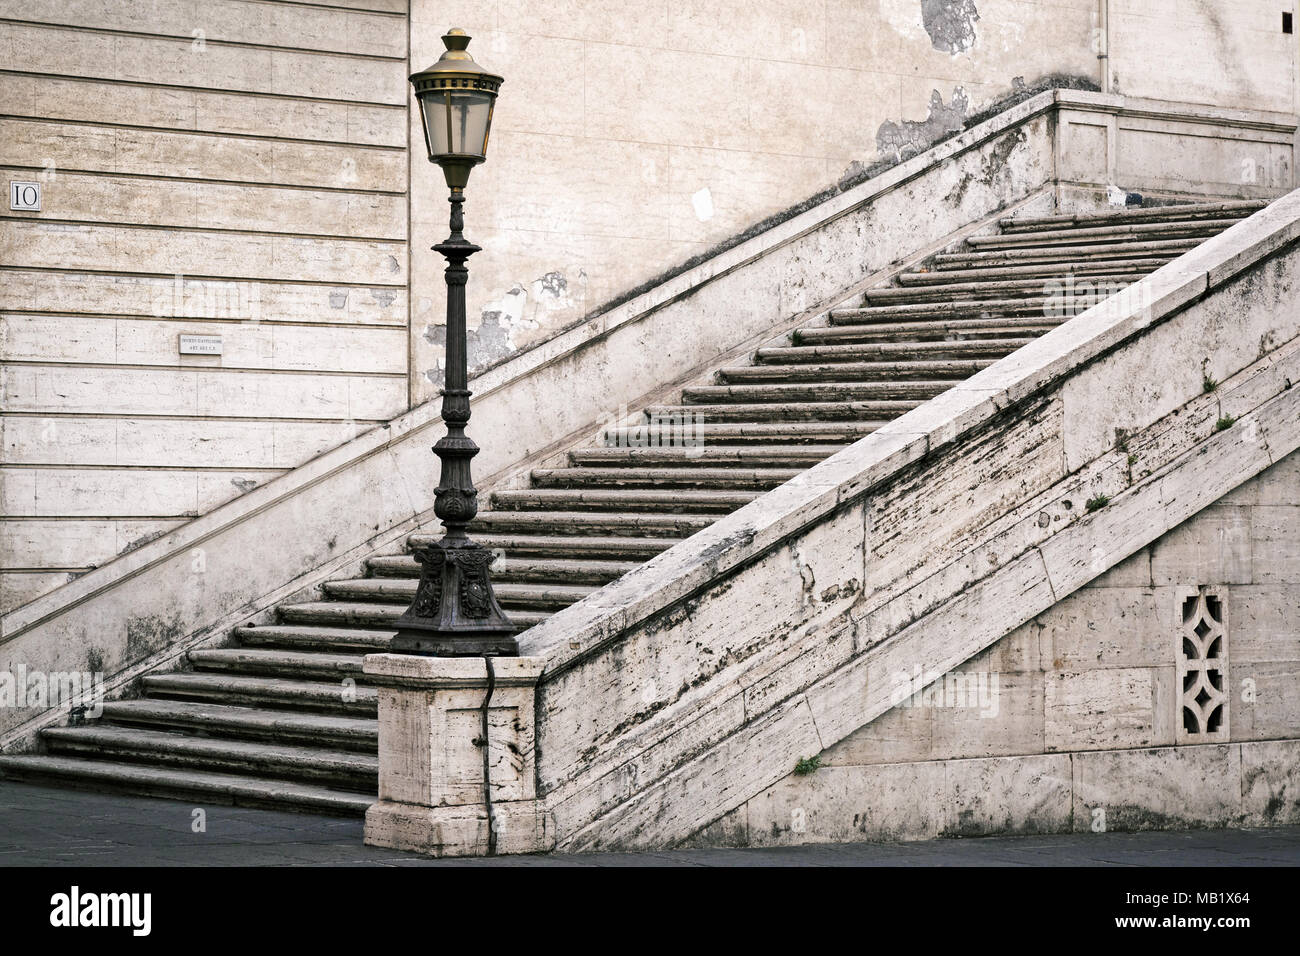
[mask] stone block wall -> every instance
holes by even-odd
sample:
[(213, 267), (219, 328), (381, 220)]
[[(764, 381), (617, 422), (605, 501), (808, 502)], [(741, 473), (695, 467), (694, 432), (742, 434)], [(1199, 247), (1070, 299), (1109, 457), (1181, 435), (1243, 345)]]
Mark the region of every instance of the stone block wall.
[[(12, 609), (273, 478), (407, 409), (407, 0), (338, 0), (312, 5), (251, 0), (0, 0), (0, 180), (38, 182), (43, 192), (41, 211), (0, 210), (0, 559), (0, 610)], [(222, 354), (182, 354), (180, 335), (220, 336)]]
[[(902, 671), (892, 675), (901, 703), (820, 754), (819, 768), (807, 775), (792, 774), (739, 808), (704, 834), (716, 841), (772, 846), (811, 841), (916, 839), (1013, 831), (1054, 832), (1164, 827), (1295, 824), (1300, 818), (1300, 455), (1295, 452), (946, 675)], [(1198, 704), (1197, 662), (1207, 650), (1214, 689)], [(1209, 647), (1195, 648), (1192, 637), (1204, 617)], [(1208, 724), (1186, 713), (1204, 710)]]

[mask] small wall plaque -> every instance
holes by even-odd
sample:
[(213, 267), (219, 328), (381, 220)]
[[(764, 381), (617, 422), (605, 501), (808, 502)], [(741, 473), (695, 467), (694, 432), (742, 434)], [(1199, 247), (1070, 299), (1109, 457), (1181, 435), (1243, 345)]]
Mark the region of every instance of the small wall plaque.
[(25, 211), (41, 211), (41, 184), (37, 182), (30, 182), (10, 181), (10, 210)]
[(222, 355), (222, 340), (220, 335), (208, 335), (180, 334), (179, 339), (179, 354), (204, 355)]

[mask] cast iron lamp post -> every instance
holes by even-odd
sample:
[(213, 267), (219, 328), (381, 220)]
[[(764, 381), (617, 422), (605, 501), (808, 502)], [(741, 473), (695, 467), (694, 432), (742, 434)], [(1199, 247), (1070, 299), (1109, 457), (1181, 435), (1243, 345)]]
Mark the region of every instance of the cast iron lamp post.
[(464, 431), (470, 417), (466, 345), (466, 261), (481, 248), (463, 238), (463, 195), (472, 167), (484, 161), (494, 104), (503, 77), (486, 72), (466, 51), (470, 38), (462, 29), (452, 29), (442, 38), (447, 49), (433, 66), (410, 77), (420, 108), (430, 161), (442, 167), (450, 193), (450, 237), (432, 248), (446, 257), (447, 313), (442, 416), (448, 431), (432, 448), (442, 463), (434, 510), (446, 532), (440, 540), (415, 552), (422, 571), (414, 600), (396, 624), (397, 633), (390, 646), (393, 651), (440, 656), (518, 655), (515, 631), (496, 600), (487, 571), (494, 554), (469, 539), (465, 528), (477, 513), (477, 494), (472, 482), (470, 462), (479, 449)]

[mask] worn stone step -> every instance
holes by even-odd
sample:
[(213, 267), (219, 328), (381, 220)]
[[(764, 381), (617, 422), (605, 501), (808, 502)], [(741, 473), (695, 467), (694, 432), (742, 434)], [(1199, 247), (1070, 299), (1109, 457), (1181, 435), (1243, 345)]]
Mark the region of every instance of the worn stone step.
[[(493, 579), (493, 588), (498, 600), (513, 619), (510, 608), (558, 609), (569, 605), (594, 592), (599, 587), (586, 585), (559, 585), (501, 582)], [(414, 598), (418, 582), (415, 578), (391, 578), (368, 578), (327, 582), (323, 588), (329, 596), (340, 601), (373, 602), (391, 602), (402, 612)]]
[(1005, 232), (1021, 232), (1057, 229), (1063, 226), (1074, 226), (1121, 222), (1191, 221), (1207, 219), (1240, 219), (1267, 206), (1267, 200), (1234, 200), (1208, 203), (1194, 203), (1152, 207), (1137, 207), (1105, 212), (1064, 214), (1033, 217), (1006, 217), (999, 220), (999, 228)]
[[(679, 406), (705, 416), (705, 420), (743, 422), (829, 420), (869, 420), (890, 419), (918, 407), (922, 401), (886, 400), (799, 402), (764, 404), (723, 404)], [(659, 406), (667, 412), (670, 406)]]
[(262, 778), (190, 769), (176, 769), (111, 761), (44, 755), (0, 757), (0, 776), (11, 779), (55, 782), (71, 786), (150, 796), (181, 797), (199, 802), (313, 811), (337, 815), (362, 816), (378, 794), (364, 794), (287, 780)]
[(1059, 245), (1040, 247), (1011, 248), (1002, 250), (970, 251), (937, 254), (927, 261), (931, 267), (942, 270), (951, 269), (993, 267), (1000, 265), (1042, 264), (1049, 263), (1068, 266), (1083, 261), (1107, 261), (1142, 256), (1166, 255), (1175, 257), (1199, 245), (1204, 239), (1193, 237), (1182, 239), (1154, 240), (1106, 245)]
[(284, 647), (330, 651), (356, 650), (363, 652), (379, 652), (387, 649), (395, 633), (391, 630), (354, 628), (337, 628), (307, 625), (293, 625), (281, 624), (234, 628), (233, 634), (242, 645), (277, 647)]
[(978, 355), (1001, 357), (1032, 341), (1034, 337), (1019, 337), (943, 342), (822, 344), (765, 348), (755, 353), (761, 362), (777, 364), (834, 362), (839, 360), (850, 361), (904, 355), (925, 356), (929, 358), (960, 358)]
[(777, 443), (793, 446), (808, 444), (851, 443), (883, 426), (887, 419), (868, 422), (811, 423), (736, 422), (730, 423), (701, 423), (686, 427), (657, 426), (648, 424), (608, 429), (603, 436), (611, 448), (635, 448), (647, 450), (680, 449), (688, 452), (702, 452), (716, 443), (766, 445)]
[(952, 386), (952, 382), (920, 380), (894, 380), (859, 382), (843, 382), (833, 378), (820, 382), (787, 382), (739, 385), (701, 386), (683, 389), (682, 402), (687, 405), (706, 405), (728, 403), (812, 402), (886, 399), (924, 400), (937, 396)]
[(187, 657), (196, 670), (232, 672), (278, 676), (324, 678), (361, 677), (364, 652), (349, 653), (240, 647), (236, 648), (201, 649), (190, 651)]
[(170, 768), (199, 767), (205, 770), (232, 771), (255, 777), (281, 777), (322, 781), (341, 788), (378, 793), (378, 754), (297, 745), (204, 737), (160, 730), (96, 724), (89, 726), (45, 729), (40, 738), (53, 754), (116, 758)]
[(374, 751), (378, 745), (378, 720), (371, 718), (310, 713), (214, 703), (164, 699), (141, 699), (104, 703), (100, 721), (123, 725), (188, 730), (213, 736), (304, 742), (351, 750)]
[[(392, 628), (396, 620), (405, 610), (405, 605), (399, 602), (372, 602), (319, 601), (279, 606), (278, 612), (285, 623), (332, 624), (343, 623), (374, 626), (389, 629), (387, 633), (392, 634)], [(540, 612), (517, 611), (508, 613), (512, 622), (521, 629), (539, 623), (550, 615)]]
[(803, 468), (736, 468), (720, 467), (637, 468), (633, 467), (617, 468), (586, 467), (532, 470), (532, 478), (537, 486), (570, 488), (599, 486), (620, 487), (689, 487), (697, 486), (718, 489), (752, 488), (765, 489), (774, 488), (800, 473)]
[(499, 550), (523, 560), (523, 556), (548, 559), (580, 555), (584, 558), (622, 560), (638, 563), (666, 550), (682, 539), (677, 537), (640, 537), (590, 534), (570, 536), (520, 533), (516, 534), (476, 535), (474, 539), (490, 549)]
[(791, 365), (760, 364), (720, 369), (718, 373), (720, 379), (733, 383), (794, 381), (841, 381), (891, 379), (948, 379), (960, 381), (993, 364), (994, 359), (922, 361), (910, 362), (875, 362)]
[[(901, 339), (913, 345), (939, 343), (952, 347), (968, 341), (1005, 341), (1040, 335), (1054, 328), (1073, 315), (1044, 315), (1037, 312), (1022, 316), (999, 317), (928, 319), (922, 322), (859, 324), (848, 318), (838, 320), (836, 325), (825, 329), (809, 330), (816, 333), (801, 340), (800, 345), (870, 343)], [(1015, 349), (1008, 347), (1001, 353), (995, 351), (988, 353), (996, 358)]]
[(145, 675), (141, 681), (147, 694), (161, 697), (210, 700), (233, 704), (288, 706), (374, 717), (377, 712), (377, 693), (374, 688), (361, 686), (353, 679), (334, 681), (314, 681), (226, 674), (184, 672)]
[(1102, 277), (1120, 273), (1149, 273), (1173, 260), (1173, 254), (1161, 257), (1135, 258), (1121, 258), (1091, 262), (1086, 261), (1066, 264), (1054, 263), (1034, 263), (1014, 266), (998, 265), (962, 269), (922, 270), (901, 273), (896, 276), (897, 284), (904, 286), (942, 286), (958, 283), (1012, 280), (1029, 278), (1062, 279), (1068, 275), (1076, 279)]
[(572, 450), (568, 458), (574, 466), (639, 468), (646, 466), (676, 466), (685, 467), (743, 465), (783, 468), (805, 468), (823, 460), (843, 447), (844, 442), (819, 446), (792, 447), (787, 445), (743, 445), (729, 446), (707, 445), (696, 448), (669, 447), (657, 448), (594, 447)]
[(975, 250), (1020, 248), (1064, 244), (1082, 245), (1126, 242), (1130, 239), (1171, 238), (1208, 238), (1218, 234), (1237, 220), (1207, 223), (1149, 223), (1115, 224), (969, 237), (965, 242)]
[[(935, 323), (993, 318), (1006, 319), (1042, 316), (1046, 307), (1052, 304), (1048, 298), (1034, 298), (945, 301), (917, 304), (900, 307), (884, 306), (864, 306), (837, 309), (831, 312), (829, 319), (830, 326), (871, 326), (873, 330), (897, 330), (900, 325), (910, 324), (911, 328), (920, 329)], [(816, 338), (825, 327), (800, 329), (796, 337), (800, 344)]]
[(1148, 272), (1122, 272), (1090, 279), (1070, 276), (1045, 277), (1013, 280), (959, 282), (929, 286), (912, 286), (904, 288), (886, 288), (870, 290), (864, 294), (865, 301), (872, 304), (914, 304), (938, 301), (951, 302), (962, 298), (981, 299), (1047, 298), (1072, 289), (1086, 290), (1090, 293), (1094, 290), (1110, 290), (1111, 295), (1145, 278)]
[[(496, 511), (479, 513), (473, 538), (487, 547), (488, 534), (479, 532), (478, 528), (495, 532), (523, 532), (544, 534), (613, 536), (620, 537), (661, 536), (675, 538), (685, 537), (712, 524), (717, 515), (686, 515), (635, 513), (598, 513), (557, 509), (546, 511)], [(424, 536), (416, 534), (407, 539), (414, 546), (423, 546), (437, 539), (436, 535)]]
[[(616, 579), (639, 565), (636, 561), (585, 560), (578, 559), (510, 557), (497, 559), (490, 567), (493, 582), (514, 582), (529, 581), (580, 584), (603, 584)], [(420, 571), (418, 563), (413, 556), (387, 556), (368, 560), (368, 568), (376, 576), (410, 578), (417, 577)]]
[[(640, 441), (645, 449), (699, 449), (711, 447), (713, 443), (725, 443), (732, 446), (742, 445), (767, 446), (778, 443), (790, 448), (830, 443), (849, 444), (887, 424), (888, 418), (867, 422), (762, 422), (752, 423), (738, 422), (706, 423), (688, 431), (647, 425), (609, 430), (606, 439), (619, 443), (610, 447), (625, 447), (627, 442)], [(695, 447), (686, 443), (691, 441), (700, 442)]]
[(511, 510), (528, 510), (532, 509), (667, 512), (696, 515), (731, 511), (758, 496), (757, 492), (733, 490), (715, 491), (704, 489), (656, 492), (649, 490), (586, 490), (526, 489), (494, 492), (492, 499), (494, 509)]

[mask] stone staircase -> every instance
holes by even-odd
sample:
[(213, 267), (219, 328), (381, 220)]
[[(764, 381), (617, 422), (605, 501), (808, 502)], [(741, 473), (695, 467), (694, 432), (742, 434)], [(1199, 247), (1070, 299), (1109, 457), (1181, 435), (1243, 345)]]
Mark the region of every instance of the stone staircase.
[[(504, 554), (492, 568), (498, 599), (521, 630), (529, 627), (957, 383), (1264, 206), (1260, 201), (1144, 208), (1089, 215), (1003, 219), (998, 233), (969, 238), (960, 250), (934, 256), (923, 268), (898, 275), (897, 284), (868, 291), (859, 307), (834, 311), (828, 326), (801, 328), (781, 344), (757, 349), (751, 364), (720, 369), (710, 381), (682, 388), (678, 403), (645, 408), (637, 421), (606, 430), (602, 444), (572, 449), (564, 466), (534, 469), (528, 488), (497, 491), (471, 528), (477, 541)], [(377, 694), (363, 682), (362, 656), (385, 647), (415, 588), (418, 568), (410, 553), (369, 558), (367, 577), (325, 583), (321, 601), (281, 605), (276, 624), (235, 628), (229, 647), (190, 651), (188, 670), (142, 677), (142, 698), (107, 703), (97, 721), (43, 731), (44, 754), (0, 758), (0, 774), (10, 777), (214, 802), (272, 806), (360, 815), (377, 796)], [(432, 541), (437, 535), (422, 532), (408, 538), (408, 548)]]

